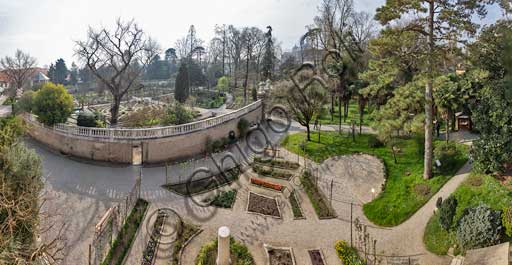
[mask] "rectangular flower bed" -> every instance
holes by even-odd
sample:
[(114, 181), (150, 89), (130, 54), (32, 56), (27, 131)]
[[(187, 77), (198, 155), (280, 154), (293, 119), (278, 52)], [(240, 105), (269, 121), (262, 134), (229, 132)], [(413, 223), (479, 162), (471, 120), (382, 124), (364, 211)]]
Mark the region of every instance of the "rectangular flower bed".
[(211, 200), (210, 205), (221, 208), (232, 208), (233, 205), (236, 199), (237, 190), (230, 190), (228, 191), (222, 191)]
[(281, 192), (284, 188), (282, 185), (278, 184), (271, 183), (260, 179), (255, 178), (251, 178), (251, 184), (265, 188), (270, 189)]
[(271, 198), (266, 196), (260, 195), (250, 192), (249, 191), (248, 201), (247, 212), (254, 213), (262, 215), (269, 216), (276, 218), (281, 218), (281, 215), (278, 204), (275, 198)]
[(298, 200), (296, 191), (292, 191), (289, 196), (289, 200), (294, 217), (294, 219), (305, 219), (302, 209), (300, 206), (299, 200)]
[(301, 166), (298, 163), (290, 161), (279, 159), (264, 159), (260, 157), (255, 157), (254, 160), (254, 162), (262, 164), (271, 165), (271, 166), (280, 168), (294, 170), (299, 168)]
[(293, 250), (290, 248), (279, 248), (270, 246), (265, 244), (264, 247), (266, 250), (268, 262), (269, 265), (296, 265), (293, 253)]
[(335, 218), (336, 216), (335, 212), (323, 194), (318, 188), (315, 184), (312, 179), (311, 173), (306, 170), (301, 178), (301, 183), (303, 188), (311, 202), (315, 211), (320, 219), (324, 219)]
[(311, 261), (312, 265), (325, 265), (324, 259), (321, 251), (319, 250), (310, 250), (308, 251)]
[(293, 174), (289, 172), (268, 167), (269, 166), (263, 166), (259, 164), (253, 164), (252, 167), (253, 171), (258, 174), (262, 176), (274, 178), (279, 179), (290, 180), (293, 176)]

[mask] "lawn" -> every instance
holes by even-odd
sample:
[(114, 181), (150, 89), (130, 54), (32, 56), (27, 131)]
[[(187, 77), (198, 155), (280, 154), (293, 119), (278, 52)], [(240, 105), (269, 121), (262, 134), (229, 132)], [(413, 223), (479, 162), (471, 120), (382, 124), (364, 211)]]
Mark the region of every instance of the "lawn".
[[(501, 183), (491, 176), (473, 174), (462, 184), (461, 184), (453, 194), (458, 202), (456, 214), (454, 218), (454, 224), (458, 221), (462, 215), (464, 209), (470, 207), (477, 206), (482, 203), (487, 204), (488, 206), (497, 210), (501, 210), (512, 205), (512, 191), (503, 186)], [(430, 252), (440, 255), (445, 255), (450, 247), (456, 243), (456, 235), (455, 231), (446, 231), (441, 228), (438, 221), (439, 216), (436, 213), (430, 220), (425, 231), (424, 238), (425, 245)]]
[[(354, 119), (357, 125), (359, 125), (360, 118), (359, 115), (359, 109), (357, 101), (351, 101), (349, 105), (348, 113), (347, 118), (345, 123), (343, 115), (344, 115), (343, 105), (341, 109), (342, 124), (351, 124)], [(339, 124), (339, 109), (336, 104), (334, 110), (333, 119), (331, 119), (331, 115), (329, 111), (330, 109), (330, 103), (325, 106), (325, 107), (318, 121), (322, 124)], [(372, 121), (372, 118), (368, 109), (368, 107), (366, 107), (364, 112), (362, 125), (369, 126)]]
[[(460, 145), (459, 147), (464, 150), (464, 155), (456, 158), (456, 164), (453, 169), (436, 175), (430, 180), (424, 180), (422, 176), (423, 172), (423, 155), (420, 151), (418, 143), (412, 139), (398, 139), (397, 145), (400, 149), (397, 155), (398, 163), (395, 164), (391, 149), (385, 146), (371, 149), (368, 144), (368, 139), (375, 136), (367, 135), (358, 135), (355, 142), (345, 135), (340, 135), (336, 132), (322, 132), (320, 142), (315, 134), (312, 141), (306, 143), (304, 147), (308, 158), (317, 162), (321, 162), (333, 156), (361, 153), (365, 153), (376, 156), (382, 160), (386, 168), (387, 179), (384, 191), (378, 195), (376, 199), (364, 205), (364, 212), (368, 219), (377, 225), (386, 226), (395, 226), (405, 221), (429, 200), (455, 173), (467, 160), (467, 147)], [(299, 133), (287, 137), (283, 143), (286, 148), (293, 152), (304, 155), (302, 144), (306, 138), (306, 133)]]

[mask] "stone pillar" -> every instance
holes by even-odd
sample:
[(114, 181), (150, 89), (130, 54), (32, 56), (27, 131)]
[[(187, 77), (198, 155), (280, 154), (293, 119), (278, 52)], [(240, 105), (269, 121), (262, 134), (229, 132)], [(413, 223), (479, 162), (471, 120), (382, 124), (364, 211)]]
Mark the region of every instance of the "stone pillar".
[(218, 229), (218, 250), (216, 264), (219, 265), (229, 265), (231, 264), (230, 255), (230, 231), (228, 227), (224, 226)]

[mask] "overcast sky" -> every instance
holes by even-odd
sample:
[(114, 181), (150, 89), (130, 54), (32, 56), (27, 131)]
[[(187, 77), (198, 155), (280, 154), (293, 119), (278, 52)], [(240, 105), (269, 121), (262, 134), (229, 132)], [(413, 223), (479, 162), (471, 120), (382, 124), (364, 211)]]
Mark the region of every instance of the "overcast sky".
[[(118, 16), (127, 19), (133, 18), (165, 49), (174, 46), (175, 40), (185, 35), (190, 25), (194, 24), (200, 38), (208, 40), (212, 37), (215, 24), (232, 24), (238, 26), (256, 26), (264, 29), (268, 24), (273, 27), (275, 36), (282, 44), (284, 50), (290, 49), (305, 31), (305, 26), (312, 23), (314, 16), (318, 13), (317, 8), (320, 0), (0, 0), (0, 57), (13, 54), (16, 49), (21, 49), (36, 57), (40, 66), (48, 65), (62, 56), (70, 66), (72, 61), (77, 61), (73, 54), (74, 41), (85, 39), (88, 25), (98, 27), (102, 25), (112, 26)], [(373, 13), (377, 7), (383, 4), (386, 0), (354, 0), (357, 9)], [(491, 10), (490, 17), (495, 18), (499, 15), (499, 11)]]

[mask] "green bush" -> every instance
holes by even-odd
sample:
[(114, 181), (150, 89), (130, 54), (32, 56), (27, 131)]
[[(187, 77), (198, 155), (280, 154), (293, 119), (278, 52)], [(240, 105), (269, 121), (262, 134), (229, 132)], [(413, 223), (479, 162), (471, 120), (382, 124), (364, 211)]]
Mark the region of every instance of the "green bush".
[(383, 142), (379, 140), (376, 136), (372, 135), (370, 137), (369, 135), (367, 142), (368, 140), (368, 146), (371, 148), (379, 148), (384, 146)]
[[(255, 264), (252, 256), (245, 245), (243, 245), (234, 240), (232, 237), (230, 240), (231, 260), (232, 264), (243, 265), (250, 265)], [(219, 241), (215, 240), (202, 246), (197, 257), (196, 256), (195, 265), (215, 265), (216, 263), (218, 242)]]
[(439, 210), (440, 212), (440, 216), (439, 221), (444, 230), (449, 230), (451, 227), (453, 223), (453, 219), (455, 215), (457, 207), (457, 201), (455, 197), (451, 196), (450, 197), (443, 201)]
[(349, 246), (346, 241), (341, 240), (335, 243), (335, 249), (338, 256), (344, 265), (366, 265), (366, 264), (359, 256), (356, 249), (352, 247)]
[(96, 127), (96, 120), (94, 114), (87, 112), (82, 111), (78, 114), (77, 119), (77, 126), (88, 127)]
[(505, 227), (505, 232), (507, 236), (512, 237), (512, 207), (511, 207), (504, 209), (504, 210), (502, 214), (502, 222), (504, 229)]
[(500, 242), (501, 232), (502, 232), (501, 217), (500, 211), (494, 210), (485, 205), (481, 205), (473, 208), (466, 208), (461, 218), (458, 223), (457, 234), (457, 238), (460, 245), (465, 249), (470, 249), (486, 247), (494, 245)]
[(16, 109), (17, 111), (21, 111), (29, 113), (32, 112), (33, 107), (33, 103), (35, 94), (33, 91), (29, 90), (30, 91), (27, 91), (23, 94), (15, 105), (16, 105)]
[(244, 139), (249, 130), (250, 125), (248, 121), (246, 119), (242, 118), (243, 119), (240, 119), (237, 125), (238, 130), (239, 132), (240, 138)]
[(441, 161), (441, 165), (439, 168), (435, 167), (438, 172), (447, 172), (454, 169), (458, 164), (458, 158), (462, 155), (462, 151), (457, 148), (456, 144), (451, 142), (447, 143), (443, 142), (435, 147), (434, 152), (434, 159)]
[(60, 123), (66, 122), (73, 110), (73, 97), (68, 92), (63, 85), (56, 85), (52, 83), (46, 83), (35, 95), (33, 102), (33, 112), (38, 116), (38, 120), (43, 123), (50, 126)]
[(211, 205), (222, 208), (231, 208), (236, 198), (237, 191), (235, 190), (230, 190), (228, 191), (223, 191), (219, 194), (214, 197), (210, 204)]
[(167, 108), (166, 114), (163, 120), (164, 125), (179, 125), (189, 123), (193, 121), (194, 117), (194, 116), (193, 112), (185, 108), (183, 104), (177, 103)]

